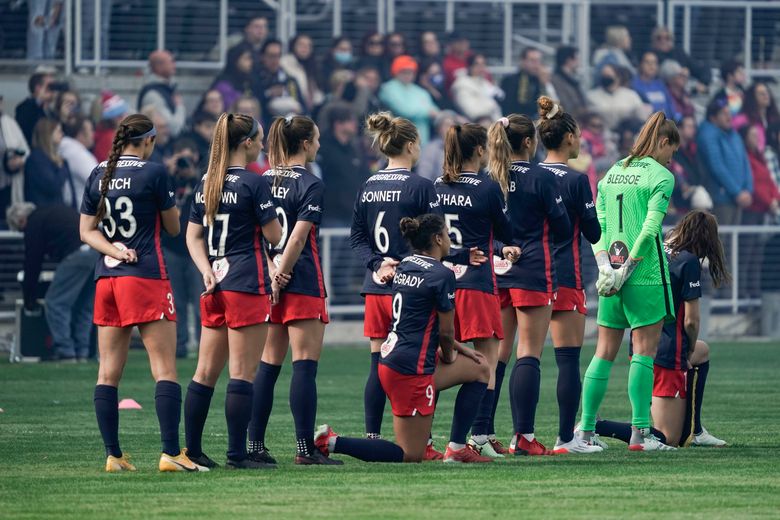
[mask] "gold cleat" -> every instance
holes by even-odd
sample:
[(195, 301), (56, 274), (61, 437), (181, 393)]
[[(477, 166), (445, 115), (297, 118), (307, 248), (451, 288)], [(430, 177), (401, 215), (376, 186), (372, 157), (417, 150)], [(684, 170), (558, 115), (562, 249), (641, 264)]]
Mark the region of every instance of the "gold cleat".
[(106, 472), (115, 472), (132, 471), (136, 471), (136, 467), (131, 463), (129, 461), (129, 455), (125, 453), (120, 457), (108, 456), (106, 463)]
[(173, 456), (163, 453), (162, 453), (159, 464), (159, 470), (162, 472), (175, 472), (179, 471), (192, 472), (209, 472), (208, 468), (194, 463), (186, 456), (186, 448), (184, 448), (179, 455)]

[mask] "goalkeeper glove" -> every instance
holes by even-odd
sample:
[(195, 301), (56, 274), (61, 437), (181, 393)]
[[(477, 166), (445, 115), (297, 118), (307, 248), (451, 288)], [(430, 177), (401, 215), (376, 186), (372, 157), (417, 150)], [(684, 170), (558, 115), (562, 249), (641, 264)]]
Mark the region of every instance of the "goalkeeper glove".
[(620, 290), (625, 283), (630, 277), (641, 260), (641, 258), (637, 259), (629, 257), (620, 268), (614, 270), (615, 281), (613, 287), (616, 292)]
[(596, 258), (599, 274), (596, 284), (597, 291), (600, 296), (607, 296), (613, 288), (615, 284), (616, 276), (615, 270), (612, 267), (607, 252), (602, 250), (596, 254)]

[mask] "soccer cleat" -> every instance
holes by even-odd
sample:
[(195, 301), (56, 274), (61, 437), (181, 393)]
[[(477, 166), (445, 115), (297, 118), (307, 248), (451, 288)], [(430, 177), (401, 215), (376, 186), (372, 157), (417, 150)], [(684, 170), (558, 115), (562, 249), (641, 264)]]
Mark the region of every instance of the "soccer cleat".
[(488, 441), (495, 452), (501, 455), (505, 455), (509, 453), (509, 452), (503, 445), (500, 441), (495, 438), (489, 438)]
[(325, 456), (329, 456), (329, 439), (337, 437), (337, 435), (328, 424), (323, 424), (316, 429), (314, 436), (314, 441), (315, 445)]
[(473, 445), (467, 444), (464, 448), (457, 450), (453, 450), (448, 445), (443, 458), (443, 462), (448, 464), (451, 463), (482, 463), (493, 462), (492, 458), (486, 456), (480, 455)]
[(164, 472), (208, 472), (210, 468), (196, 464), (187, 457), (186, 452), (186, 447), (176, 456), (172, 456), (162, 452), (159, 464), (159, 471)]
[(632, 434), (628, 448), (631, 451), (675, 451), (677, 448), (669, 446), (661, 442), (656, 436), (652, 434), (650, 428), (636, 428), (632, 426)]
[(524, 456), (522, 455), (534, 456), (553, 455), (553, 451), (549, 450), (536, 439), (529, 441), (520, 434), (516, 434), (513, 438), (509, 449), (510, 453), (516, 456)]
[(495, 458), (504, 458), (504, 455), (499, 453), (495, 451), (492, 445), (488, 440), (482, 444), (480, 444), (473, 438), (468, 441), (468, 445), (470, 446), (481, 455), (492, 459)]
[(276, 464), (271, 464), (255, 460), (248, 457), (242, 460), (236, 460), (228, 459), (226, 460), (225, 469), (273, 469), (277, 467)]
[(580, 436), (574, 435), (571, 441), (563, 443), (559, 436), (557, 439), (553, 451), (554, 454), (569, 454), (598, 453), (603, 452), (602, 448), (594, 444), (585, 442), (578, 437)]
[(727, 445), (726, 441), (719, 439), (715, 437), (702, 427), (701, 433), (693, 435), (693, 439), (692, 443), (694, 446), (711, 447), (723, 447)]
[(125, 453), (120, 457), (116, 457), (109, 455), (107, 459), (105, 468), (106, 472), (115, 472), (132, 471), (136, 471), (136, 467), (131, 463), (129, 461), (130, 456)]
[(204, 453), (200, 453), (202, 454), (198, 456), (194, 456), (190, 454), (187, 455), (190, 460), (197, 465), (205, 467), (211, 469), (219, 467), (219, 464), (214, 461)]
[(322, 453), (319, 449), (315, 449), (310, 455), (301, 454), (301, 453), (296, 454), (295, 461), (295, 465), (343, 465), (343, 461), (332, 459)]
[(433, 441), (429, 438), (426, 448), (423, 460), (430, 461), (442, 460), (445, 456), (440, 452), (439, 452), (434, 448)]
[(257, 462), (262, 462), (268, 464), (276, 465), (277, 463), (276, 459), (272, 457), (268, 449), (264, 447), (262, 450), (256, 451), (250, 451), (247, 457)]
[(580, 422), (575, 427), (574, 434), (584, 443), (600, 447), (602, 450), (606, 450), (610, 447), (607, 443), (601, 440), (599, 435), (594, 432), (586, 432), (580, 429)]

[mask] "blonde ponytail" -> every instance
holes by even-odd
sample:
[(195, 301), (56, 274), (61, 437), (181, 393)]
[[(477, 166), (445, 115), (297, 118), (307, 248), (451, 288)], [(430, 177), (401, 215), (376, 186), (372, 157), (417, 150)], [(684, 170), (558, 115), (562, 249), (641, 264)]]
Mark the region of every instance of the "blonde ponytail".
[(203, 190), (206, 220), (208, 225), (212, 225), (220, 204), (229, 158), (229, 149), (228, 122), (233, 118), (232, 114), (223, 113), (219, 118), (216, 124), (211, 146), (206, 178)]
[(662, 139), (667, 137), (671, 145), (677, 145), (681, 142), (678, 130), (674, 121), (667, 119), (663, 112), (659, 111), (651, 116), (643, 126), (638, 135), (628, 157), (623, 163), (623, 168), (627, 168), (634, 159), (639, 159), (650, 156), (656, 151)]

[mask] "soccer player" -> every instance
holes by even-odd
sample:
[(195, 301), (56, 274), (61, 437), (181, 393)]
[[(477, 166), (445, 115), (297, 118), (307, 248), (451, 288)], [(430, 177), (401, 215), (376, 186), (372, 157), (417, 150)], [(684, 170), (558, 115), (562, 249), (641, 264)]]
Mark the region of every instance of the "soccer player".
[(574, 428), (581, 395), (580, 356), (585, 331), (586, 297), (582, 282), (582, 248), (581, 235), (585, 235), (588, 242), (595, 243), (600, 239), (601, 229), (596, 214), (595, 205), (587, 176), (569, 167), (567, 161), (578, 157), (580, 149), (580, 130), (575, 119), (549, 97), (543, 96), (538, 99), (539, 119), (537, 126), (541, 142), (547, 151), (547, 156), (539, 166), (553, 173), (557, 181), (572, 228), (571, 234), (555, 241), (554, 260), (559, 287), (553, 310), (550, 328), (558, 370), (557, 389), (557, 398), (559, 409), (559, 431), (553, 452), (557, 454), (572, 453), (588, 453), (602, 451), (601, 447), (584, 443), (579, 437), (574, 435)]
[(592, 247), (600, 270), (597, 285), (599, 294), (598, 323), (599, 328), (596, 352), (586, 372), (583, 385), (582, 416), (579, 435), (587, 443), (595, 432), (596, 416), (606, 391), (613, 362), (618, 352), (626, 327), (633, 330), (633, 353), (628, 378), (628, 391), (632, 409), (632, 433), (628, 449), (635, 451), (671, 450), (650, 432), (650, 408), (653, 384), (653, 363), (664, 322), (675, 320), (667, 260), (662, 247), (661, 226), (674, 185), (674, 177), (665, 166), (679, 145), (680, 139), (676, 125), (660, 111), (650, 117), (641, 130), (628, 157), (617, 162), (599, 183), (597, 202), (597, 213), (602, 231), (601, 239)]
[(101, 254), (96, 267), (97, 286), (94, 307), (94, 323), (98, 326), (99, 372), (94, 397), (96, 416), (107, 454), (106, 472), (136, 471), (119, 444), (118, 387), (127, 358), (132, 329), (137, 325), (149, 357), (152, 375), (156, 382), (155, 403), (162, 438), (162, 453), (159, 463), (159, 471), (209, 471), (190, 460), (179, 444), (179, 428), (181, 405), (181, 391), (175, 367), (175, 311), (173, 297), (160, 244), (160, 229), (174, 236), (181, 231), (170, 178), (162, 165), (147, 161), (154, 148), (156, 131), (151, 120), (139, 113), (123, 118), (117, 129), (108, 160), (99, 164), (92, 172), (85, 187), (81, 209), (80, 234), (83, 241)]
[(392, 329), (382, 346), (379, 370), (380, 381), (390, 400), (394, 417), (394, 428), (397, 444), (381, 439), (356, 439), (337, 436), (327, 424), (319, 427), (316, 438), (317, 446), (324, 454), (343, 453), (368, 462), (421, 462), (424, 458), (436, 404), (436, 392), (461, 384), (456, 400), (450, 440), (444, 459), (444, 463), (491, 463), (491, 458), (480, 456), (472, 446), (466, 444), (466, 438), (490, 378), (490, 369), (483, 355), (456, 342), (454, 336), (456, 282), (454, 273), (440, 262), (449, 253), (450, 241), (444, 221), (438, 214), (426, 214), (416, 218), (404, 217), (400, 222), (401, 233), (411, 244), (414, 254), (403, 259), (397, 267), (393, 282), (392, 312), (393, 316)]
[[(439, 204), (452, 239), (452, 247), (458, 249), (475, 247), (488, 252), (488, 257), (493, 258), (494, 238), (507, 244), (498, 254), (513, 261), (519, 257), (520, 249), (512, 245), (511, 225), (505, 213), (506, 205), (504, 196), (498, 183), (481, 171), (487, 163), (487, 131), (481, 125), (473, 124), (451, 126), (445, 137), (443, 175), (435, 181)], [(455, 274), (456, 282), (455, 305), (455, 339), (459, 342), (474, 342), (475, 349), (484, 355), (490, 367), (491, 375), (487, 390), (480, 404), (482, 421), (474, 424), (470, 443), (481, 455), (496, 458), (504, 456), (496, 451), (488, 441), (489, 414), (492, 410), (495, 390), (495, 371), (498, 358), (498, 341), (503, 338), (498, 290), (492, 262), (477, 267), (447, 263)]]
[[(701, 295), (701, 263), (707, 261), (713, 284), (716, 288), (729, 280), (715, 217), (705, 211), (695, 210), (686, 215), (668, 235), (665, 251), (669, 258), (670, 281), (676, 317), (675, 322), (664, 324), (654, 363), (654, 380), (651, 412), (655, 427), (654, 434), (668, 446), (724, 446), (726, 442), (711, 435), (701, 424), (701, 413), (704, 390), (709, 370), (709, 346), (698, 338), (700, 321), (699, 302)], [(632, 425), (610, 421), (597, 421), (596, 433), (630, 442)]]
[(281, 222), (282, 234), (280, 241), (272, 245), (271, 256), (276, 268), (272, 277), (272, 291), (275, 303), (271, 309), (271, 325), (255, 379), (251, 421), (249, 426), (250, 456), (253, 460), (272, 464), (276, 462), (265, 447), (265, 432), (272, 407), (274, 387), (289, 347), (292, 346), (292, 373), (289, 401), (295, 425), (297, 448), (295, 463), (301, 465), (333, 465), (342, 463), (324, 456), (313, 444), (317, 403), (316, 373), (322, 349), (325, 324), (329, 321), (325, 303), (326, 294), (318, 243), (319, 230), (323, 209), (323, 183), (305, 168), (306, 164), (314, 160), (320, 145), (318, 128), (310, 118), (303, 116), (276, 117), (268, 131), (268, 156), (272, 169), (265, 173), (265, 178), (272, 182), (272, 192), (279, 207), (277, 211)]
[[(364, 391), (365, 425), (367, 438), (380, 438), (386, 395), (379, 380), (378, 367), (381, 346), (387, 338), (392, 320), (392, 279), (399, 262), (409, 254), (409, 244), (403, 237), (397, 224), (403, 217), (413, 217), (432, 212), (441, 213), (436, 192), (431, 182), (411, 172), (420, 155), (419, 135), (415, 126), (406, 118), (392, 117), (387, 111), (369, 115), (366, 121), (367, 130), (382, 153), (389, 159), (387, 167), (368, 178), (356, 196), (350, 238), (350, 244), (367, 268), (362, 293), (365, 297), (364, 335), (370, 339), (371, 351), (371, 367)], [(429, 442), (425, 460), (438, 460), (444, 457)], [(477, 256), (478, 248), (472, 248), (476, 265), (486, 260)], [(466, 257), (471, 262), (470, 253)]]
[[(513, 225), (512, 237), (523, 253), (517, 262), (501, 269), (499, 280), (503, 325), (505, 338), (499, 345), (499, 362), (507, 363), (516, 331), (518, 332), (517, 359), (510, 377), (510, 400), (515, 434), (508, 452), (517, 455), (552, 455), (534, 436), (534, 421), (540, 386), (540, 358), (549, 326), (557, 285), (553, 255), (553, 235), (560, 237), (571, 236), (571, 227), (554, 174), (529, 162), (536, 149), (536, 130), (532, 121), (526, 116), (513, 114), (492, 124), (488, 136), (490, 174), (499, 183), (506, 194), (509, 217)], [(497, 374), (503, 371), (499, 364)]]
[(195, 264), (203, 276), (205, 290), (200, 300), (202, 329), (197, 367), (185, 399), (185, 435), (189, 457), (200, 465), (211, 467), (217, 466), (202, 450), (201, 439), (215, 385), (229, 358), (229, 379), (225, 403), (228, 437), (226, 469), (255, 469), (268, 467), (267, 463), (247, 458), (246, 435), (252, 407), (253, 381), (266, 338), (271, 309), (271, 283), (263, 239), (272, 245), (279, 242), (282, 233), (268, 179), (246, 170), (246, 164), (254, 161), (263, 147), (263, 129), (253, 117), (239, 114), (222, 114), (216, 124), (207, 173), (196, 189), (186, 233), (188, 248)]

